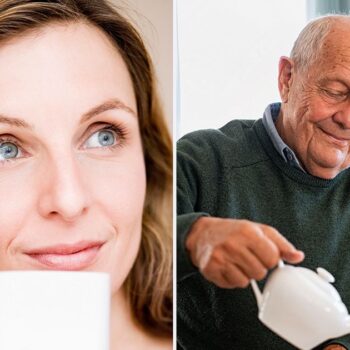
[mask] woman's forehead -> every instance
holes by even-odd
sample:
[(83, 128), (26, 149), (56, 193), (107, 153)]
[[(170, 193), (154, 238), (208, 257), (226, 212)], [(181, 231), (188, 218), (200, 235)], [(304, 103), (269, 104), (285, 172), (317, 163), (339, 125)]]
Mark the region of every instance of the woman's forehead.
[(113, 45), (110, 40), (99, 28), (83, 23), (59, 23), (46, 26), (34, 33), (13, 39), (10, 43), (0, 47), (0, 113), (19, 115), (23, 118), (30, 118), (36, 115), (75, 115), (79, 116), (92, 106), (101, 102), (112, 99), (117, 99), (136, 112), (136, 103), (131, 79), (124, 61), (118, 51)]

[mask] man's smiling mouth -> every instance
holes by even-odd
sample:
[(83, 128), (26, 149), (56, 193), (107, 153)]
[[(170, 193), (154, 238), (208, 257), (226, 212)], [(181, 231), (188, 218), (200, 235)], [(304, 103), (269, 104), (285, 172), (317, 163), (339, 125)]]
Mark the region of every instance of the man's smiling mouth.
[(324, 129), (319, 127), (319, 131), (320, 129), (322, 133), (327, 136), (328, 140), (329, 140), (333, 143), (340, 146), (341, 147), (345, 147), (349, 146), (350, 140), (350, 138), (344, 138), (324, 130)]

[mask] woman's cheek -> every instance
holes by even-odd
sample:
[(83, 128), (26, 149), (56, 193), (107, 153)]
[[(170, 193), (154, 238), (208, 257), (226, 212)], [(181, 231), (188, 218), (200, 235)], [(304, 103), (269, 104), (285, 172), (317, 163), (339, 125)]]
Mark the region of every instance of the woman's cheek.
[(86, 185), (90, 190), (92, 202), (104, 208), (105, 212), (112, 218), (116, 218), (126, 221), (138, 219), (142, 213), (146, 189), (146, 180), (144, 160), (142, 155), (131, 155), (122, 159), (95, 161), (91, 160), (84, 163), (85, 171), (84, 169), (85, 178), (88, 183)]
[(10, 168), (0, 167), (0, 253), (0, 269), (10, 268), (11, 264), (11, 256), (8, 255), (11, 253), (11, 244), (20, 234), (28, 219), (33, 213), (35, 209), (34, 195), (35, 187), (34, 180), (29, 169), (24, 166), (20, 168), (14, 167)]
[(143, 158), (136, 160), (130, 158), (128, 162), (108, 162), (95, 167), (89, 166), (90, 170), (87, 179), (91, 185), (91, 193), (94, 203), (113, 226), (115, 230), (114, 236), (110, 243), (110, 248), (109, 252), (105, 258), (102, 270), (109, 272), (111, 277), (111, 283), (112, 293), (116, 292), (120, 289), (131, 269), (138, 253), (141, 238), (142, 220), (143, 209), (146, 189), (146, 179)]

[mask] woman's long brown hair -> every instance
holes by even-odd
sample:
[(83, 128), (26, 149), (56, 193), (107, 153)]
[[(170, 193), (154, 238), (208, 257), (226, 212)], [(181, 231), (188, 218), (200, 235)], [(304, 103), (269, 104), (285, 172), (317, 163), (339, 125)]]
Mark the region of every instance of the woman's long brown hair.
[(100, 28), (112, 41), (126, 63), (132, 80), (137, 102), (138, 115), (146, 167), (147, 183), (147, 191), (144, 208), (143, 217), (141, 246), (135, 263), (125, 283), (125, 288), (134, 318), (147, 330), (162, 335), (171, 335), (172, 331), (172, 174), (172, 143), (157, 96), (155, 85), (154, 73), (151, 60), (140, 36), (127, 19), (121, 15), (119, 10), (104, 0), (52, 0), (47, 1), (25, 0), (0, 0), (0, 44), (32, 31), (38, 30), (42, 27), (53, 22), (64, 22), (69, 23), (82, 21)]

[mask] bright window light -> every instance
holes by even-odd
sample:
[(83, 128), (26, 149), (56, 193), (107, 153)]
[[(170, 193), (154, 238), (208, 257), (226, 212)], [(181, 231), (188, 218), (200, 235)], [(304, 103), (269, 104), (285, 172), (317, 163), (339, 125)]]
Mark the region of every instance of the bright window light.
[(177, 0), (178, 69), (179, 82), (178, 131), (181, 136), (191, 131), (206, 128), (218, 128), (233, 119), (256, 119), (261, 117), (266, 106), (270, 103), (280, 100), (277, 87), (277, 77), (279, 56), (288, 56), (296, 37), (306, 23), (306, 1), (280, 0), (259, 1), (205, 0)]

